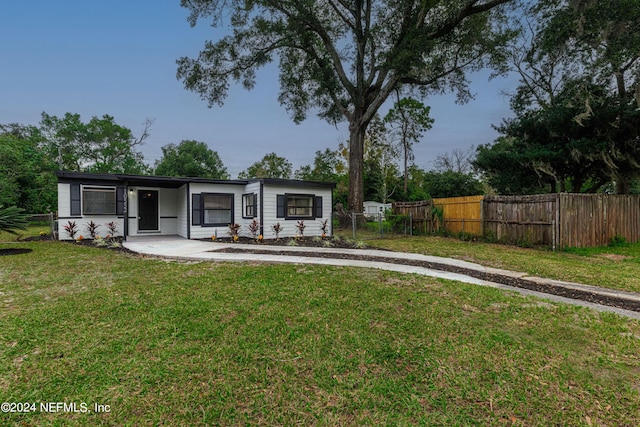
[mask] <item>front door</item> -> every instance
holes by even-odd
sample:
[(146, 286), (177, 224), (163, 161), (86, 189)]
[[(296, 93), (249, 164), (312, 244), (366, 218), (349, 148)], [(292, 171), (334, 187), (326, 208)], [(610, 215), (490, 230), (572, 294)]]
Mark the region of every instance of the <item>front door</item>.
[(158, 230), (158, 191), (154, 190), (140, 190), (138, 200), (139, 200), (138, 207), (138, 230), (145, 231)]

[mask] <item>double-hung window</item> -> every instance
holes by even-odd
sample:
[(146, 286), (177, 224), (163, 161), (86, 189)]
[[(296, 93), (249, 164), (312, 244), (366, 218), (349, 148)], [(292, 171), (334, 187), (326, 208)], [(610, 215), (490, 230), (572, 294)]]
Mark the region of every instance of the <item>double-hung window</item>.
[(233, 194), (203, 193), (202, 196), (203, 220), (203, 225), (208, 226), (226, 226), (229, 224), (233, 223)]
[(309, 218), (313, 217), (313, 203), (314, 197), (310, 195), (287, 195), (287, 217), (304, 218)]
[(112, 187), (83, 187), (82, 192), (82, 211), (84, 215), (116, 215), (116, 189)]
[(322, 208), (322, 197), (311, 194), (284, 194), (282, 195), (277, 195), (277, 218), (283, 218), (293, 220), (299, 220), (321, 218), (323, 217)]
[(243, 194), (243, 218), (257, 218), (257, 196), (253, 192), (249, 194)]

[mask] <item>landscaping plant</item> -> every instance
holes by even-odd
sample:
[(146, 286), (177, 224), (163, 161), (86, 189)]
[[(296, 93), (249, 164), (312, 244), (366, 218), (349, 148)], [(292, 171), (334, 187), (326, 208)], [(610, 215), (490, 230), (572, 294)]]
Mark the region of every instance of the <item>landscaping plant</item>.
[(78, 231), (77, 225), (75, 221), (70, 221), (70, 219), (64, 227), (63, 227), (71, 239), (75, 239), (75, 236)]
[(5, 208), (0, 208), (0, 232), (5, 231), (12, 234), (17, 234), (14, 230), (26, 230), (28, 224), (27, 217), (23, 214), (23, 209), (13, 206)]
[(299, 236), (301, 236), (301, 238), (304, 234), (304, 230), (306, 227), (305, 223), (304, 225), (304, 220), (299, 220), (295, 226), (298, 230), (299, 232)]
[(99, 224), (95, 223), (92, 219), (86, 226), (87, 231), (88, 231), (91, 238), (94, 239), (96, 238), (97, 230), (99, 228)]
[(253, 219), (251, 223), (247, 226), (250, 232), (253, 239), (256, 240), (259, 232), (260, 230), (260, 222), (259, 222), (255, 219)]
[(279, 222), (271, 226), (272, 229), (276, 237), (276, 240), (279, 240), (279, 234), (282, 232), (283, 228)]

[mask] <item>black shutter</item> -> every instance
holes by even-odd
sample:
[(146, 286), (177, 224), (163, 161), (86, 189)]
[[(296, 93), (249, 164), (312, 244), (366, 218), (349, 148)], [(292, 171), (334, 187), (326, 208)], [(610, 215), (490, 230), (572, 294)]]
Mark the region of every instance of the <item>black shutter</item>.
[(315, 206), (314, 204), (315, 212), (315, 217), (318, 218), (322, 218), (323, 214), (322, 197), (320, 196), (316, 196), (315, 199)]
[(117, 187), (116, 190), (116, 215), (120, 216), (125, 214), (125, 202), (126, 192), (124, 187)]
[(80, 188), (80, 184), (70, 184), (70, 193), (71, 191), (70, 198), (71, 203), (70, 210), (70, 216), (81, 216), (81, 205)]
[(199, 194), (193, 194), (192, 197), (192, 225), (201, 225), (201, 195)]
[(254, 193), (253, 196), (253, 218), (255, 218), (258, 216), (257, 213), (258, 206), (257, 203), (257, 194)]
[(286, 196), (284, 195), (277, 195), (277, 212), (276, 217), (279, 218), (284, 218), (286, 215)]

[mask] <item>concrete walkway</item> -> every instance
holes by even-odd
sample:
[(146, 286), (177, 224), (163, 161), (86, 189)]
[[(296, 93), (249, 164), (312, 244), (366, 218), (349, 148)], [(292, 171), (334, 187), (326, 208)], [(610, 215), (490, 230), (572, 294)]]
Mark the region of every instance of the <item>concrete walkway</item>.
[[(409, 253), (373, 250), (326, 248), (316, 248), (292, 246), (277, 247), (265, 245), (259, 247), (260, 251), (275, 253), (252, 253), (251, 249), (259, 248), (235, 244), (190, 240), (177, 236), (146, 236), (144, 237), (128, 237), (123, 246), (131, 251), (141, 254), (168, 258), (207, 261), (312, 264), (357, 267), (372, 268), (405, 273), (417, 274), (517, 292), (524, 295), (533, 296), (557, 302), (587, 307), (600, 311), (612, 312), (628, 317), (640, 320), (640, 312), (632, 311), (524, 289), (479, 279), (462, 274), (448, 272), (422, 267), (379, 261), (368, 261), (308, 256), (309, 253), (342, 254), (351, 254), (377, 258), (393, 258), (443, 264), (481, 272), (525, 279), (608, 296), (628, 299), (640, 302), (640, 294), (601, 288), (593, 286), (529, 276), (525, 273), (496, 269), (469, 262), (448, 258)], [(218, 252), (228, 248), (246, 248), (246, 252), (238, 253)], [(278, 255), (278, 251), (307, 253), (306, 256)]]

